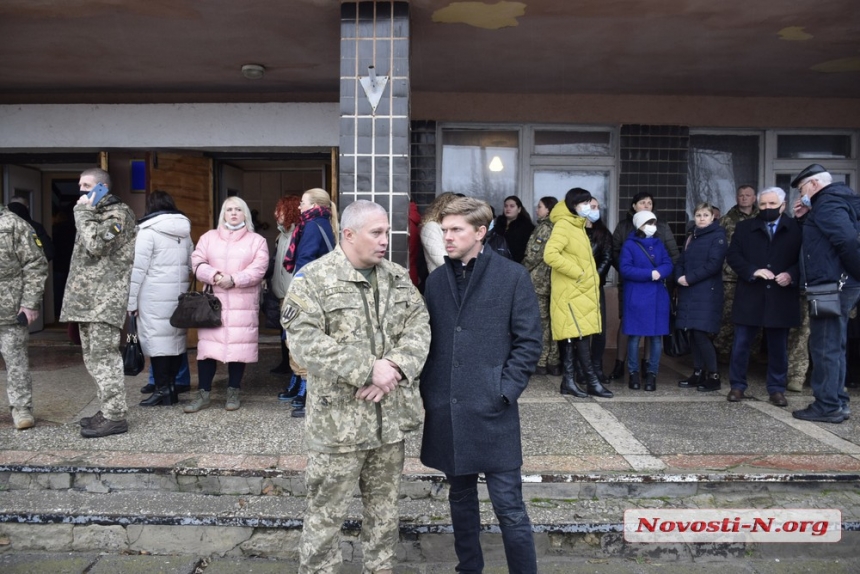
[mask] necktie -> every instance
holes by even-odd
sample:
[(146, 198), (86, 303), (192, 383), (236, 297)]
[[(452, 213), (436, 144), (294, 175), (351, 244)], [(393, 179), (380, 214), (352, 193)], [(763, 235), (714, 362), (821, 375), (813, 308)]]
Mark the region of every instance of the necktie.
[(768, 224), (769, 234), (770, 238), (772, 239), (774, 235), (776, 223), (772, 223), (774, 222)]

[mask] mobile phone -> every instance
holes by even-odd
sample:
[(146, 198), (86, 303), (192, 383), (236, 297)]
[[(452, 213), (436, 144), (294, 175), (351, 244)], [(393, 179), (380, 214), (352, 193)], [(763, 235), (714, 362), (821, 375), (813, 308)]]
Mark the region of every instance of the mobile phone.
[(27, 326), (29, 323), (26, 314), (22, 311), (17, 315), (16, 320), (19, 325), (23, 326)]
[(103, 183), (97, 183), (90, 192), (89, 196), (92, 200), (92, 204), (93, 206), (97, 205), (100, 200), (108, 193), (108, 189)]

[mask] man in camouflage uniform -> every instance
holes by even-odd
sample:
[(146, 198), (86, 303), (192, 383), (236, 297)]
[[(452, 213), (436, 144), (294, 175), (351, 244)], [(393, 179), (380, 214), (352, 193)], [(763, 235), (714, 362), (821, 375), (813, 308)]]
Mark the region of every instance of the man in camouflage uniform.
[(6, 364), (7, 376), (7, 394), (15, 429), (21, 430), (33, 427), (36, 421), (32, 414), (32, 383), (29, 370), (28, 354), (29, 324), (37, 320), (48, 272), (48, 264), (35, 231), (22, 219), (0, 204), (0, 290), (4, 294), (0, 298), (0, 352)]
[(787, 390), (793, 392), (802, 392), (803, 386), (808, 383), (811, 372), (811, 364), (809, 356), (809, 349), (810, 325), (807, 303), (803, 300), (801, 306), (801, 325), (790, 332), (788, 340), (788, 354), (790, 358), (787, 379)]
[(429, 318), (422, 297), (411, 282), (407, 269), (383, 259), (388, 245), (388, 215), (379, 204), (361, 200), (350, 204), (342, 214), (340, 244), (332, 252), (302, 268), (294, 277), (284, 303), (281, 321), (286, 331), (291, 352), (308, 370), (305, 443), (308, 450), (306, 477), (308, 503), (300, 546), (300, 573), (337, 571), (342, 560), (338, 536), (357, 484), (362, 492), (364, 515), (361, 535), (365, 572), (390, 573), (393, 569), (399, 530), (398, 495), (404, 460), (404, 433), (417, 429), (422, 419), (418, 381), (430, 344)]
[[(723, 263), (723, 271), (724, 304), (720, 331), (714, 341), (720, 362), (728, 363), (732, 346), (734, 325), (731, 317), (737, 283), (737, 275), (727, 262)], [(756, 204), (756, 192), (753, 186), (746, 184), (739, 186), (736, 194), (736, 205), (720, 218), (719, 222), (726, 232), (726, 240), (729, 245), (733, 234), (738, 222), (754, 218), (758, 213), (758, 208)], [(761, 336), (757, 334), (753, 347), (757, 347)]]
[(123, 362), (119, 350), (120, 336), (125, 320), (133, 261), (136, 232), (135, 216), (131, 209), (110, 193), (98, 199), (93, 190), (100, 184), (109, 189), (111, 184), (108, 173), (98, 168), (84, 170), (78, 183), (82, 194), (74, 209), (77, 232), (61, 314), (61, 321), (79, 323), (83, 357), (86, 368), (97, 384), (101, 410), (94, 416), (81, 419), (81, 435), (86, 438), (100, 437), (127, 432), (127, 407), (125, 392)]

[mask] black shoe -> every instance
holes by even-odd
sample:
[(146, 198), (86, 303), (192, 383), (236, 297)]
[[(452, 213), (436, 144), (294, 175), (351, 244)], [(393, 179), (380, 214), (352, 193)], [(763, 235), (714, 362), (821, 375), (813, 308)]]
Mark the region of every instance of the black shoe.
[(562, 365), (563, 369), (560, 387), (560, 393), (563, 395), (571, 395), (577, 398), (587, 398), (588, 394), (577, 385), (576, 378), (576, 359), (574, 351), (574, 342), (567, 340), (561, 343)]
[(292, 401), (299, 394), (301, 386), (300, 382), (301, 380), (298, 375), (293, 374), (287, 387), (283, 392), (279, 393), (278, 397), (279, 401)]
[(81, 427), (81, 434), (83, 438), (98, 438), (118, 434), (126, 433), (128, 430), (128, 425), (125, 419), (118, 421), (112, 421), (108, 419), (103, 419), (99, 424), (95, 424), (89, 427)]
[(630, 373), (628, 385), (629, 389), (634, 390), (640, 390), (641, 387), (639, 373), (635, 371), (634, 373)]
[(169, 387), (164, 387), (158, 389), (148, 398), (140, 402), (138, 406), (149, 407), (161, 405), (168, 406), (178, 403), (176, 395), (171, 392)]
[(537, 375), (546, 375), (547, 373), (547, 368), (544, 366), (537, 366), (535, 369), (534, 374)]
[(842, 407), (842, 408), (841, 412), (844, 417), (844, 420), (848, 420), (850, 418), (851, 414), (850, 406), (847, 404)]
[(297, 408), (291, 411), (291, 417), (296, 418), (304, 418), (305, 416), (305, 410), (304, 406), (301, 408)]
[(717, 391), (721, 389), (721, 381), (719, 373), (707, 373), (704, 377), (702, 383), (696, 387), (696, 390), (700, 392), (708, 392)]
[(291, 403), (292, 409), (304, 409), (306, 402), (307, 392), (306, 379), (302, 378), (300, 381), (299, 389), (298, 393)]
[(189, 392), (190, 392), (191, 388), (190, 385), (174, 385), (174, 392), (178, 394)]
[(98, 411), (94, 416), (90, 417), (85, 417), (79, 420), (80, 426), (86, 428), (91, 426), (94, 424), (100, 424), (104, 419), (102, 411)]
[(155, 392), (155, 385), (153, 384), (147, 384), (140, 389), (141, 394), (150, 394), (154, 392)]
[(843, 410), (835, 411), (831, 413), (822, 414), (812, 408), (812, 405), (811, 405), (805, 409), (794, 411), (791, 415), (797, 419), (814, 422), (821, 422), (837, 424), (841, 423), (846, 419)]
[(551, 376), (561, 376), (562, 372), (562, 369), (560, 364), (556, 364), (554, 365), (548, 365), (547, 368), (547, 374)]
[(652, 372), (647, 372), (646, 375), (644, 387), (644, 391), (648, 392), (652, 392), (656, 391), (656, 374)]
[(598, 361), (592, 361), (592, 366), (595, 373), (600, 383), (604, 385), (610, 384), (610, 379), (603, 371), (602, 364)]
[(703, 382), (703, 369), (694, 369), (692, 375), (685, 379), (679, 381), (678, 386), (682, 388), (695, 388)]
[(608, 376), (609, 379), (614, 380), (622, 379), (624, 374), (624, 361), (616, 360), (613, 370)]

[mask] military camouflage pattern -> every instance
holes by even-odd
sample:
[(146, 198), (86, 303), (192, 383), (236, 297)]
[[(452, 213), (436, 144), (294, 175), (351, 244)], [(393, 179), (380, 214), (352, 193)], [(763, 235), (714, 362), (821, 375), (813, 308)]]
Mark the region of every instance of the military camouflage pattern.
[[(281, 322), (287, 333), (289, 347), (297, 362), (308, 370), (305, 445), (312, 452), (341, 453), (372, 449), (403, 440), (406, 432), (416, 430), (422, 421), (421, 401), (417, 382), (429, 350), (430, 340), (429, 316), (422, 297), (410, 280), (406, 269), (385, 259), (375, 268), (379, 300), (375, 303), (373, 287), (349, 262), (339, 246), (330, 253), (302, 268), (293, 279), (283, 307)], [(354, 396), (358, 389), (370, 383), (374, 361), (384, 358), (398, 366), (403, 375), (400, 385), (378, 403), (356, 400)]]
[(541, 354), (538, 361), (537, 366), (542, 367), (560, 365), (560, 356), (557, 342), (553, 339), (552, 335), (550, 311), (550, 295), (545, 295), (539, 294), (537, 296), (542, 328), (542, 347)]
[(0, 352), (6, 365), (7, 394), (10, 407), (32, 409), (32, 382), (29, 369), (28, 352), (29, 331), (27, 327), (16, 325), (0, 325)]
[(548, 241), (553, 229), (553, 223), (547, 217), (538, 220), (537, 224), (530, 237), (527, 244), (525, 254), (522, 263), (529, 272), (533, 284), (537, 295), (549, 295), (551, 285), (551, 268), (543, 261), (544, 249), (547, 241)]
[(791, 329), (788, 340), (788, 355), (789, 359), (787, 379), (787, 389), (799, 393), (811, 373), (811, 364), (808, 345), (810, 334), (810, 327), (808, 311), (808, 305), (802, 300), (801, 309), (801, 325), (797, 328)]
[(101, 410), (105, 418), (115, 421), (125, 419), (127, 412), (124, 379), (123, 362), (119, 349), (121, 329), (108, 323), (86, 322), (80, 323), (79, 328), (85, 367), (96, 383), (98, 388), (98, 397), (101, 403)]
[(48, 264), (44, 254), (37, 244), (35, 231), (25, 221), (0, 204), (0, 290), (3, 294), (0, 298), (0, 325), (17, 325), (16, 318), (21, 307), (36, 310), (40, 310), (46, 280), (48, 275)]
[[(738, 222), (753, 218), (758, 215), (758, 209), (755, 205), (750, 215), (744, 214), (736, 204), (724, 215), (720, 219), (720, 225), (726, 230), (726, 239), (729, 245)], [(737, 275), (727, 262), (723, 263), (723, 281), (737, 282)], [(730, 305), (726, 304), (726, 308), (731, 309)]]
[(364, 508), (361, 541), (365, 573), (394, 568), (396, 545), (399, 539), (399, 511), (397, 503), (404, 460), (404, 445), (402, 441), (370, 450), (339, 454), (315, 453), (309, 458), (306, 471), (307, 505), (299, 551), (300, 555), (299, 573), (338, 573), (342, 559), (339, 534), (349, 506), (353, 500), (353, 494), (356, 484), (373, 487), (372, 496), (363, 495)]
[(63, 303), (60, 320), (64, 322), (97, 322), (106, 323), (121, 329), (125, 322), (137, 229), (134, 214), (131, 209), (114, 196), (106, 195), (95, 207), (83, 204), (73, 207), (77, 232)]

